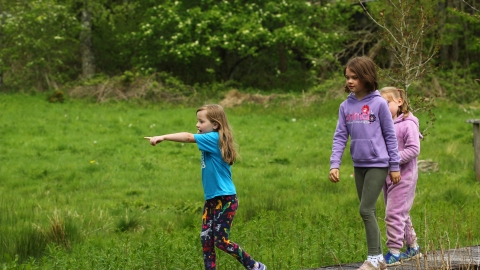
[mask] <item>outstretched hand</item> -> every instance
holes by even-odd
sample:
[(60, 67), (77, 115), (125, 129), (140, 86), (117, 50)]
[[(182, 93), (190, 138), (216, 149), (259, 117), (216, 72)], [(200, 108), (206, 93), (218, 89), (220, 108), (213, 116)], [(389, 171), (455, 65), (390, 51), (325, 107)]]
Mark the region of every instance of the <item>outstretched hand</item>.
[(329, 177), (330, 181), (336, 183), (340, 181), (339, 176), (339, 169), (335, 168), (334, 168), (330, 170)]
[(164, 136), (155, 136), (153, 137), (144, 137), (144, 139), (149, 140), (151, 145), (154, 146), (158, 143), (162, 142), (163, 140), (164, 142)]

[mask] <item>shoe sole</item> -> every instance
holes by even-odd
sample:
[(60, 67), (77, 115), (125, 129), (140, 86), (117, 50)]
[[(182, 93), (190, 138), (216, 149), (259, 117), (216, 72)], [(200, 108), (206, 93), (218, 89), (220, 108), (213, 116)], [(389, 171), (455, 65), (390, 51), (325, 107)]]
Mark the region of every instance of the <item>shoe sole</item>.
[(402, 261), (409, 261), (413, 259), (417, 259), (417, 258), (419, 259), (423, 257), (423, 254), (421, 253), (417, 254), (416, 255), (406, 259), (402, 259)]
[(388, 263), (385, 265), (390, 266), (395, 266), (400, 265), (403, 263), (401, 261), (397, 261), (397, 262), (389, 264)]

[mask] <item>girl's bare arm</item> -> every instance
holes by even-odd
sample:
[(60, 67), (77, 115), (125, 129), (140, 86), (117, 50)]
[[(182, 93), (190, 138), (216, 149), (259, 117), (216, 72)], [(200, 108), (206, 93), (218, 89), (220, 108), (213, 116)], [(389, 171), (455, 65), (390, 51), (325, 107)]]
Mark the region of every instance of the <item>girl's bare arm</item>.
[(149, 140), (151, 145), (154, 146), (158, 143), (159, 143), (165, 140), (170, 141), (188, 143), (196, 143), (195, 139), (193, 134), (186, 132), (179, 132), (181, 133), (168, 134), (159, 136), (149, 137), (145, 137), (143, 138)]

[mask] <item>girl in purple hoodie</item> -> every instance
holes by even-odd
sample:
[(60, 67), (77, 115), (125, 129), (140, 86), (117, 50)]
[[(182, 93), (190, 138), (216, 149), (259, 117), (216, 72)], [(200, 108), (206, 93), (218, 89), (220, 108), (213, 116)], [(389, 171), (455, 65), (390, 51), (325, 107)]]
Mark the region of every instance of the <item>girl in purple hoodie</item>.
[[(422, 136), (419, 131), (419, 121), (409, 110), (404, 90), (393, 87), (385, 87), (380, 90), (381, 96), (387, 100), (393, 121), (397, 138), (399, 154), (401, 158), (400, 163), (401, 181), (396, 183), (388, 177), (384, 186), (383, 190), (386, 207), (386, 212), (385, 216), (387, 240), (386, 245), (390, 251), (385, 255), (386, 265), (398, 265), (403, 261), (408, 260), (414, 257), (422, 256), (417, 240), (415, 231), (409, 214), (413, 203), (418, 176), (417, 162), (417, 158), (420, 152), (420, 140)], [(408, 247), (404, 253), (399, 252), (403, 247), (404, 241)]]
[(344, 70), (346, 82), (345, 91), (349, 94), (346, 100), (340, 105), (338, 120), (333, 140), (332, 154), (330, 160), (330, 167), (329, 180), (335, 183), (340, 181), (339, 170), (343, 153), (349, 137), (351, 138), (350, 151), (354, 166), (354, 172), (357, 194), (360, 201), (359, 211), (365, 226), (368, 250), (368, 255), (360, 270), (383, 270), (387, 268), (383, 254), (379, 228), (376, 217), (376, 202), (385, 183), (386, 176), (390, 173), (390, 178), (394, 182), (400, 181), (399, 156), (393, 120), (386, 101), (380, 96), (376, 75), (376, 67), (373, 61), (367, 57), (356, 57), (348, 61)]

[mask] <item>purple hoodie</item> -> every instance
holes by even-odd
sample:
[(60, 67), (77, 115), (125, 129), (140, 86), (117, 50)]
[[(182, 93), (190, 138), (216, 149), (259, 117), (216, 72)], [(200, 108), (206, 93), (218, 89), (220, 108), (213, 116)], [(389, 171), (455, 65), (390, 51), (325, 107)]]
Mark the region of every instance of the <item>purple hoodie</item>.
[(399, 165), (400, 161), (393, 120), (386, 100), (382, 98), (378, 90), (370, 93), (359, 101), (352, 92), (340, 106), (338, 121), (333, 140), (332, 154), (330, 160), (331, 165), (330, 169), (340, 167), (342, 157), (349, 135), (351, 139), (350, 152), (354, 163), (354, 167), (389, 167), (391, 171), (400, 171)]

